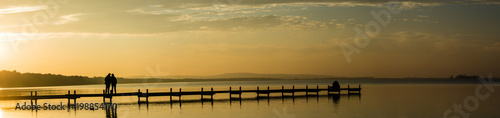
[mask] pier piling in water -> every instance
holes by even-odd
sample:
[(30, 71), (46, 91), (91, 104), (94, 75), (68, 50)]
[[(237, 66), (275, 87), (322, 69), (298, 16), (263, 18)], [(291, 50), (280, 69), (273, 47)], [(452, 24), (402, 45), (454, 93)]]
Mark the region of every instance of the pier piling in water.
[(213, 102), (214, 99), (213, 98), (214, 90), (212, 86), (211, 89), (211, 101)]
[(306, 85), (306, 99), (308, 95), (308, 85)]
[(267, 90), (267, 97), (269, 100), (270, 96), (270, 91), (269, 93), (270, 87), (268, 85)]
[(172, 88), (170, 88), (170, 103), (172, 103)]
[(181, 103), (181, 100), (182, 90), (183, 89), (179, 88), (179, 96), (178, 94), (179, 99), (179, 103)]

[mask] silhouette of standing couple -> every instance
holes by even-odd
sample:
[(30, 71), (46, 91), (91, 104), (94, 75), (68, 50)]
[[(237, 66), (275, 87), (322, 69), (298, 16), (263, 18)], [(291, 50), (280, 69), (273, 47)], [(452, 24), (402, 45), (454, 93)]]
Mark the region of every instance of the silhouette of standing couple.
[(110, 73), (105, 77), (106, 93), (109, 94), (110, 92), (110, 85), (112, 85), (112, 88), (111, 93), (116, 93), (116, 88), (117, 80), (115, 76), (113, 76), (115, 75)]

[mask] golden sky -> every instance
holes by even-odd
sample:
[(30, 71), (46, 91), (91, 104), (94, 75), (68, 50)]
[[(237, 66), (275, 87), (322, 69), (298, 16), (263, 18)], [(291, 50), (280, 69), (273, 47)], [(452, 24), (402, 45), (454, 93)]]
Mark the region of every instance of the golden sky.
[[(492, 0), (470, 0), (448, 1), (420, 0), (414, 1), (355, 0), (172, 0), (49, 0), (40, 2), (39, 0), (2, 0), (0, 7), (0, 69), (24, 72), (49, 73), (68, 75), (103, 76), (111, 72), (123, 77), (132, 76), (165, 75), (214, 75), (228, 73), (248, 72), (253, 73), (312, 74), (357, 77), (362, 76), (385, 77), (447, 77), (458, 74), (479, 74), (483, 75), (499, 73), (500, 38), (497, 27), (500, 26), (500, 3)], [(364, 31), (365, 27), (373, 21), (381, 25), (371, 12), (380, 13), (392, 5), (397, 5), (401, 12), (390, 14), (386, 27), (380, 27), (379, 33), (370, 37), (370, 41), (364, 46), (357, 45), (354, 41), (357, 35), (356, 26)], [(347, 59), (342, 47), (343, 42), (358, 49), (359, 53), (354, 53)]]

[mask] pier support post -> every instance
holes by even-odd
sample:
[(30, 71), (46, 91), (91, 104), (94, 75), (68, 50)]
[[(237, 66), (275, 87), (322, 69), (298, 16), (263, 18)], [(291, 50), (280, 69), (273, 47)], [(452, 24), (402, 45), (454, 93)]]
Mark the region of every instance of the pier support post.
[(146, 101), (147, 105), (149, 102), (148, 97), (149, 99), (148, 89), (146, 89)]
[(241, 85), (239, 88), (239, 98), (241, 102), (241, 94), (242, 96)]
[(70, 104), (70, 90), (68, 90), (68, 107)]
[(295, 86), (293, 84), (292, 89), (292, 99), (293, 103), (295, 103), (295, 99), (294, 95), (295, 91)]
[(282, 86), (282, 91), (281, 89), (282, 95), (281, 93), (282, 97), (281, 95), (282, 99), (284, 96), (284, 86)]
[(318, 103), (319, 101), (319, 93), (320, 89), (319, 91), (319, 85), (317, 85), (316, 93), (317, 101)]
[(309, 98), (308, 90), (309, 92), (308, 87), (308, 85), (306, 85), (306, 90), (304, 91), (306, 91), (305, 95), (306, 99), (306, 102), (308, 102), (308, 96)]
[(306, 99), (308, 96), (308, 85), (306, 85)]
[[(350, 94), (350, 85), (348, 85), (348, 94)], [(339, 93), (340, 95), (340, 92)]]
[(138, 89), (137, 98), (138, 96), (138, 104), (140, 104), (140, 100), (141, 94), (140, 89)]
[(259, 87), (258, 85), (257, 88), (257, 99), (259, 99), (259, 93), (260, 95)]
[(35, 105), (37, 105), (37, 99), (38, 101), (37, 96), (37, 91), (35, 91)]
[(203, 104), (203, 95), (204, 97), (203, 91), (203, 87), (201, 87), (201, 101)]
[[(76, 104), (76, 98), (77, 98), (76, 94), (76, 90), (74, 90), (74, 104)], [(36, 93), (35, 92), (35, 94), (36, 94)]]
[(172, 103), (172, 88), (170, 88), (170, 103)]
[[(105, 90), (103, 90), (103, 103), (105, 103), (105, 101), (106, 95)], [(68, 98), (68, 103), (69, 101), (69, 96)], [(69, 95), (69, 90), (68, 93)]]
[[(71, 104), (70, 106), (70, 90), (68, 90), (68, 104), (67, 102), (68, 106), (68, 110), (70, 110), (71, 106), (70, 108)], [(76, 103), (75, 106), (76, 108)]]
[(319, 88), (319, 85), (317, 85), (317, 96), (319, 96), (319, 90), (320, 92)]
[(269, 100), (270, 96), (270, 90), (268, 85), (267, 90), (267, 97)]
[(33, 95), (33, 91), (31, 91), (30, 97), (31, 95), (30, 103), (31, 101), (31, 106), (33, 106), (33, 97), (34, 99)]
[(181, 99), (182, 93), (181, 94), (182, 91), (180, 87), (179, 90), (179, 97), (178, 95), (179, 99), (179, 103), (181, 103)]
[(357, 92), (361, 93), (361, 85), (360, 84), (358, 85), (359, 91)]
[(330, 92), (330, 86), (328, 84), (327, 89), (327, 95), (330, 95), (331, 90)]
[(213, 93), (214, 95), (213, 91), (213, 87), (211, 87), (211, 100), (213, 103)]
[(230, 85), (229, 90), (229, 98), (231, 102), (232, 100), (232, 89)]

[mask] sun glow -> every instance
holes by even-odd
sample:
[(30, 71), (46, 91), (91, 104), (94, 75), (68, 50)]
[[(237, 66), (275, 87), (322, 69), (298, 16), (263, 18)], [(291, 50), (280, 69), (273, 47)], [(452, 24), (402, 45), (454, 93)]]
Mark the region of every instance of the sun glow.
[(11, 43), (9, 43), (10, 41), (9, 37), (10, 33), (6, 33), (2, 32), (0, 34), (0, 59), (3, 59), (6, 54)]

